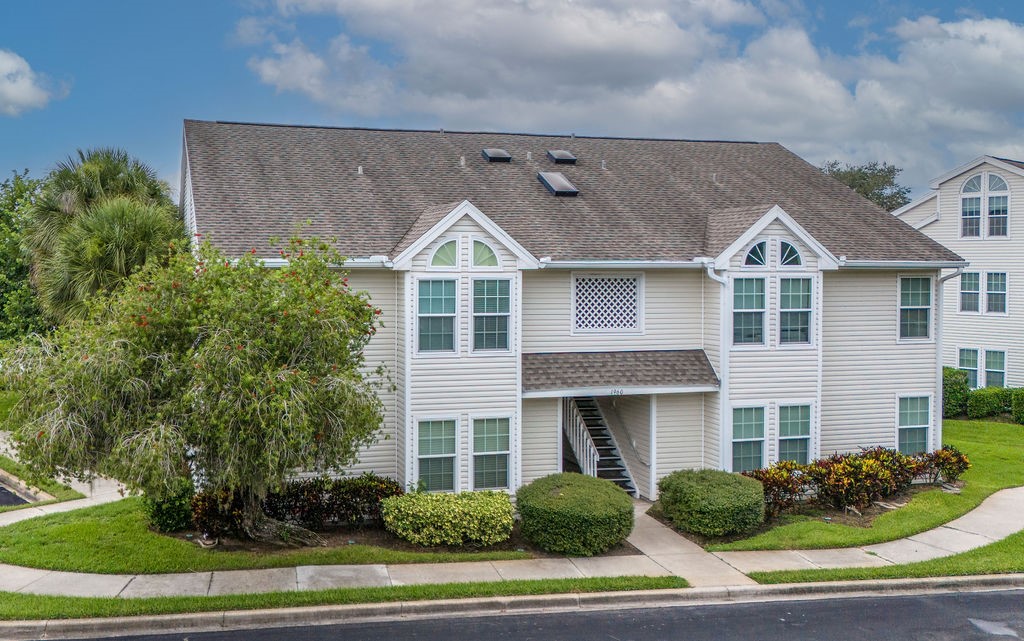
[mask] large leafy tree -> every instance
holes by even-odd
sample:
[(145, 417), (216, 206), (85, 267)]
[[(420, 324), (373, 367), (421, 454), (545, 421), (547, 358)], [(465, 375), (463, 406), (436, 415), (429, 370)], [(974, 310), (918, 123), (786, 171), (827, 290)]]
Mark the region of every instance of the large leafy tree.
[(245, 531), (255, 538), (272, 539), (287, 526), (267, 519), (260, 506), (262, 499), (296, 470), (336, 470), (353, 462), (360, 447), (372, 441), (382, 419), (382, 406), (376, 392), (384, 373), (365, 373), (363, 349), (375, 329), (379, 312), (362, 293), (351, 292), (344, 274), (331, 267), (339, 261), (324, 244), (295, 240), (285, 253), (290, 265), (281, 269), (264, 268), (252, 254), (232, 262), (206, 244), (195, 255), (186, 251), (172, 252), (165, 267), (152, 260), (110, 295), (93, 297), (86, 319), (68, 322), (34, 343), (25, 343), (4, 362), (4, 378), (21, 396), (10, 417), (20, 456), (40, 474), (62, 474), (82, 478), (92, 474), (109, 475), (158, 499), (193, 478), (203, 490), (225, 490), (242, 499)]
[(31, 205), (39, 190), (40, 181), (30, 178), (27, 171), (13, 172), (11, 177), (0, 183), (0, 340), (10, 340), (44, 329), (45, 325), (40, 308), (29, 281), (29, 257), (22, 249), (22, 231), (26, 209)]
[(822, 172), (835, 178), (886, 210), (891, 212), (910, 202), (910, 188), (898, 184), (895, 179), (903, 170), (891, 164), (874, 161), (861, 165), (842, 164), (834, 160), (825, 163), (822, 167)]
[[(38, 197), (27, 210), (24, 243), (31, 255), (33, 274), (43, 308), (55, 320), (81, 316), (88, 297), (98, 291), (109, 290), (142, 264), (132, 258), (144, 259), (156, 249), (165, 246), (169, 236), (179, 237), (183, 234), (176, 208), (170, 198), (168, 185), (159, 180), (152, 169), (119, 148), (78, 151), (77, 156), (60, 163), (44, 180)], [(90, 259), (69, 263), (66, 258), (88, 252)], [(159, 229), (169, 233), (154, 233)]]

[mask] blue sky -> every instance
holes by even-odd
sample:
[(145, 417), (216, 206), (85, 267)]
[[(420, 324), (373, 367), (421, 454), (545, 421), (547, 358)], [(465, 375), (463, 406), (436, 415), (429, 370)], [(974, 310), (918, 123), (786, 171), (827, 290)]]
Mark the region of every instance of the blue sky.
[(852, 162), (889, 161), (905, 168), (902, 181), (921, 193), (929, 179), (984, 152), (1024, 159), (1024, 3), (923, 0), (820, 2), (793, 0), (392, 0), (62, 1), (6, 2), (0, 28), (0, 171), (27, 168), (39, 176), (80, 147), (120, 146), (143, 159), (169, 181), (178, 181), (183, 118), (355, 126), (408, 127), (779, 141), (814, 164), (834, 158)]

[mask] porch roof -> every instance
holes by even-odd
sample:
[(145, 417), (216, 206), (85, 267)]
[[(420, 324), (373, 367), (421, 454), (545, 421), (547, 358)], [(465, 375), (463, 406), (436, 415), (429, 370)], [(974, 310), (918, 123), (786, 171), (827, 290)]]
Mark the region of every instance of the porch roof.
[(687, 350), (670, 350), (591, 352), (533, 353), (522, 355), (522, 384), (524, 397), (548, 397), (557, 396), (639, 394), (714, 391), (718, 389), (719, 380), (704, 351), (700, 349)]

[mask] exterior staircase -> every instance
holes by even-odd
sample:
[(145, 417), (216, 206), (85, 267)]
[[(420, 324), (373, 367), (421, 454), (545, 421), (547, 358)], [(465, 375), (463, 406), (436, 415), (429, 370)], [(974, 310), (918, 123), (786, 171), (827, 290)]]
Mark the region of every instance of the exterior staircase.
[[(634, 481), (622, 458), (620, 451), (596, 400), (592, 397), (578, 397), (569, 400), (569, 405), (574, 407), (582, 421), (597, 454), (596, 468), (592, 473), (584, 468), (584, 473), (611, 481), (618, 485), (631, 495), (637, 497), (637, 491)], [(578, 458), (580, 452), (575, 452)]]

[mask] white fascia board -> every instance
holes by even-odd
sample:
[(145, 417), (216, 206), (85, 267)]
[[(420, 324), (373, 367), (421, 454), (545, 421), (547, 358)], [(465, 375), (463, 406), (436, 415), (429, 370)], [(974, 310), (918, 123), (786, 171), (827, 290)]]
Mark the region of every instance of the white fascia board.
[(456, 222), (464, 216), (469, 216), (489, 234), (515, 255), (520, 269), (539, 269), (539, 261), (511, 236), (467, 200), (464, 200), (419, 238), (408, 248), (393, 259), (394, 270), (408, 270), (412, 259)]
[[(366, 258), (349, 258), (345, 260), (343, 264), (336, 266), (345, 269), (368, 268), (392, 268), (392, 264), (386, 257), (380, 256), (374, 256)], [(286, 259), (280, 258), (267, 258), (258, 260), (264, 267), (273, 268), (280, 268), (288, 266), (291, 262)]]
[(704, 265), (699, 261), (655, 261), (633, 260), (594, 260), (558, 261), (541, 259), (540, 267), (544, 269), (687, 269), (692, 268), (703, 269)]
[(905, 213), (933, 199), (937, 199), (938, 194), (937, 190), (932, 192), (923, 197), (909, 203), (891, 212), (892, 216), (899, 217)]
[(715, 268), (720, 270), (729, 268), (730, 258), (751, 242), (769, 225), (777, 220), (789, 229), (796, 237), (818, 255), (820, 270), (833, 270), (838, 268), (840, 261), (778, 205), (774, 205), (756, 222), (750, 227), (728, 247), (715, 258), (714, 264)]
[(640, 395), (715, 392), (719, 390), (719, 386), (713, 385), (685, 386), (658, 386), (640, 387), (618, 386), (608, 385), (610, 386), (575, 388), (568, 388), (549, 390), (524, 391), (522, 395), (525, 399), (538, 398), (556, 398), (576, 396), (601, 396)]
[(840, 268), (847, 269), (944, 269), (965, 267), (969, 264), (968, 261), (883, 261), (861, 260), (846, 260)]
[(933, 189), (938, 189), (941, 184), (960, 175), (968, 172), (983, 164), (987, 163), (997, 167), (1005, 171), (1024, 177), (1024, 169), (1010, 164), (991, 156), (983, 155), (942, 175), (931, 182), (929, 186)]

